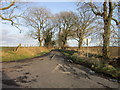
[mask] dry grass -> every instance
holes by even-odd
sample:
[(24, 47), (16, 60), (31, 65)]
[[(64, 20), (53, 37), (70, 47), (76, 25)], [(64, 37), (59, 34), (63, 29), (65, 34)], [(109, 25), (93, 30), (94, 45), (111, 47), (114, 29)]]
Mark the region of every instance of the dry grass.
[(16, 51), (12, 51), (15, 49), (13, 48), (5, 48), (1, 51), (0, 51), (2, 54), (0, 56), (2, 57), (2, 61), (12, 61), (24, 59), (33, 57), (40, 53), (50, 50), (51, 49), (48, 49), (44, 47), (22, 47), (20, 48)]
[[(88, 53), (100, 55), (102, 55), (102, 47), (98, 47), (96, 46), (94, 47), (88, 47)], [(110, 47), (110, 58), (116, 58), (120, 57), (119, 55), (119, 51), (120, 47)], [(72, 50), (76, 50), (83, 52), (81, 53), (86, 53), (87, 51), (87, 47), (82, 47), (81, 50), (78, 50), (79, 49), (75, 47), (71, 47), (67, 49)]]
[(64, 57), (65, 55), (67, 59), (72, 61), (69, 61), (77, 64), (80, 64), (86, 67), (90, 68), (96, 72), (101, 73), (105, 75), (107, 75), (117, 79), (119, 78), (120, 80), (120, 68), (118, 66), (120, 65), (116, 65), (116, 67), (114, 64), (114, 66), (110, 64), (106, 63), (102, 63), (104, 62), (99, 58), (89, 57), (81, 57), (78, 52), (77, 52), (73, 50), (61, 50), (63, 49), (59, 50), (60, 52), (64, 54)]

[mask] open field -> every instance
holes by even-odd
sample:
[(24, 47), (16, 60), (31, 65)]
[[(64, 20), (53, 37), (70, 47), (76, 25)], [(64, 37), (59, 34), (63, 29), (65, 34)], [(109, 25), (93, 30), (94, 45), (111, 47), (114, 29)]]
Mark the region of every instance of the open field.
[(44, 54), (50, 51), (48, 50), (50, 49), (48, 49), (44, 47), (21, 47), (16, 51), (14, 51), (15, 47), (2, 47), (1, 51), (0, 51), (2, 54), (0, 56), (2, 57), (2, 61), (13, 61), (20, 60), (28, 58), (32, 58), (33, 57)]
[[(67, 49), (72, 50), (78, 51), (77, 50), (83, 52), (84, 53), (88, 52), (89, 53), (93, 54), (102, 55), (102, 47), (95, 46), (93, 47), (82, 47), (81, 50), (78, 50), (78, 48), (76, 47), (71, 47)], [(120, 54), (119, 53), (120, 47), (110, 47), (110, 58), (116, 58), (120, 57)], [(89, 51), (87, 51), (87, 50), (88, 50)]]
[[(16, 51), (13, 50), (17, 47), (0, 47), (0, 53), (3, 53), (1, 54), (0, 55), (2, 57), (2, 61), (11, 61), (23, 59), (29, 58), (43, 54), (49, 51), (51, 49), (48, 49), (44, 47), (21, 47)], [(91, 54), (102, 55), (102, 47), (97, 47), (97, 46), (95, 47), (82, 47), (81, 51), (80, 49), (79, 51), (78, 48), (76, 47), (72, 47), (66, 48), (69, 50), (73, 50), (83, 52), (81, 53), (85, 53), (87, 52)], [(119, 51), (120, 47), (110, 47), (110, 57), (112, 58), (116, 58), (120, 57), (119, 55)]]

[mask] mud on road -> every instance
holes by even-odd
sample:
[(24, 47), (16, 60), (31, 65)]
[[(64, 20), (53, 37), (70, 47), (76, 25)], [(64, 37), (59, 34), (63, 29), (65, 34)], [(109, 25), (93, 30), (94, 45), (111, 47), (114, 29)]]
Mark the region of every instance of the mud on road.
[(58, 51), (51, 51), (51, 52), (43, 56), (37, 57), (38, 58), (29, 59), (24, 61), (16, 62), (3, 63), (2, 66), (2, 87), (5, 88), (119, 88), (120, 84), (116, 82), (113, 82), (109, 80), (99, 76), (89, 69), (83, 66), (71, 63), (65, 61), (69, 61)]

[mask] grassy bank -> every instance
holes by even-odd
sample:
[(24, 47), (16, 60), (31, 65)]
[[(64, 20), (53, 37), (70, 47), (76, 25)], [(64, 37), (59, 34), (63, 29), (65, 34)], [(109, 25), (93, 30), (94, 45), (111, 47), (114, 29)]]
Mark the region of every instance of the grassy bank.
[[(69, 47), (66, 49), (70, 50), (81, 51), (81, 52), (86, 53), (87, 52), (93, 54), (102, 55), (102, 47), (98, 46), (93, 46), (89, 47), (81, 47), (81, 49), (79, 50), (78, 47)], [(116, 58), (120, 57), (119, 53), (120, 47), (110, 47), (110, 58)]]
[(0, 55), (2, 58), (1, 62), (10, 61), (14, 61), (21, 60), (34, 57), (42, 55), (49, 52), (51, 50), (44, 47), (21, 47), (16, 51), (14, 51), (14, 48), (16, 47), (7, 47), (5, 48), (4, 46), (0, 52), (1, 53), (3, 54)]
[(109, 76), (120, 80), (120, 68), (119, 67), (115, 67), (111, 65), (107, 64), (105, 64), (102, 62), (103, 61), (97, 58), (95, 58), (91, 57), (93, 58), (81, 57), (77, 51), (69, 50), (60, 50), (60, 52), (61, 52), (65, 55), (68, 60), (72, 60), (72, 62), (79, 64), (80, 64), (93, 70), (98, 73), (103, 73), (101, 74), (108, 75)]

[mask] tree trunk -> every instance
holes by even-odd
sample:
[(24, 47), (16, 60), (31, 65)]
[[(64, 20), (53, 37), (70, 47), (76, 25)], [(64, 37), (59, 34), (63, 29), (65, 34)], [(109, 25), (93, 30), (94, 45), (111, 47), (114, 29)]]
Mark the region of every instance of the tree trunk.
[(109, 2), (109, 12), (107, 11), (107, 7), (106, 3), (108, 2), (104, 2), (103, 6), (104, 8), (103, 7), (104, 13), (104, 17), (103, 15), (104, 23), (104, 28), (103, 41), (103, 47), (102, 51), (103, 57), (104, 59), (108, 59), (110, 55), (109, 44), (110, 46), (110, 30), (111, 32), (110, 28), (112, 16), (113, 10), (112, 6), (112, 2)]
[(110, 28), (109, 24), (106, 24), (109, 22), (105, 22), (104, 25), (105, 25), (104, 28), (103, 41), (103, 47), (102, 51), (103, 57), (104, 59), (108, 59), (110, 54), (109, 48), (110, 42)]
[(40, 29), (38, 29), (38, 35), (39, 47), (43, 46), (42, 45), (42, 42), (40, 33)]
[(42, 45), (42, 43), (43, 39), (42, 41), (40, 37), (38, 37), (39, 45), (40, 48)]
[(62, 42), (63, 42), (62, 49), (66, 49), (65, 48), (67, 41), (67, 35), (65, 35)]
[(58, 33), (58, 45), (60, 49), (62, 46), (61, 36), (60, 32), (61, 34), (61, 29), (59, 28), (60, 29)]
[(80, 49), (82, 47), (83, 39), (84, 38), (80, 37), (78, 43), (78, 48)]
[(43, 46), (42, 45), (42, 40), (38, 39), (39, 43), (39, 47)]

